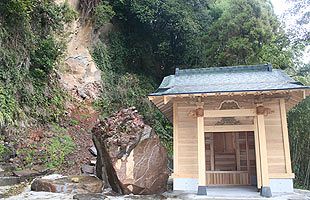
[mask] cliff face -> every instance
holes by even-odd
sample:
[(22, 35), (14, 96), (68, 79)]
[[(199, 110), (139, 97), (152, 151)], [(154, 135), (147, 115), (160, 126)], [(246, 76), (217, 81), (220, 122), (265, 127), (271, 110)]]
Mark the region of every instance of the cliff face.
[[(82, 24), (79, 16), (79, 18), (66, 26), (66, 31), (68, 35), (67, 47), (64, 60), (62, 64), (59, 69), (60, 81), (64, 88), (70, 92), (73, 96), (84, 99), (88, 99), (92, 100), (98, 98), (100, 92), (101, 78), (101, 71), (97, 67), (91, 56), (90, 49), (97, 39), (98, 35), (95, 34), (91, 23), (86, 22)], [(78, 0), (69, 0), (68, 3), (78, 12)], [(58, 0), (57, 3), (64, 3), (64, 0)]]

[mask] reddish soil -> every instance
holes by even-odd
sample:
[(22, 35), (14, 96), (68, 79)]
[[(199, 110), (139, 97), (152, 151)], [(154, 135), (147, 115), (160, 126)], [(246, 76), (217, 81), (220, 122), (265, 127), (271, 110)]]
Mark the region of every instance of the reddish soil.
[(81, 164), (89, 164), (91, 160), (94, 160), (95, 158), (89, 151), (88, 149), (93, 146), (91, 131), (93, 127), (98, 121), (99, 113), (93, 109), (90, 102), (86, 102), (85, 104), (79, 104), (79, 106), (73, 106), (70, 110), (68, 114), (68, 122), (67, 122), (69, 126), (67, 127), (68, 133), (72, 138), (76, 144), (76, 148), (72, 154), (68, 156), (68, 158), (70, 165), (65, 168), (64, 169), (63, 173), (72, 175), (81, 173)]

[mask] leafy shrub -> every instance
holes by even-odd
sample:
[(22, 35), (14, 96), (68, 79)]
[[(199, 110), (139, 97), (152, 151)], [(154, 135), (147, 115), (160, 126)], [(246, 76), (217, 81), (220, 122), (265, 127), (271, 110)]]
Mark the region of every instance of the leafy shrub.
[(12, 124), (13, 121), (32, 119), (42, 122), (51, 121), (56, 121), (62, 115), (63, 101), (65, 97), (64, 93), (60, 90), (56, 78), (53, 73), (56, 63), (64, 49), (64, 44), (62, 41), (62, 34), (64, 30), (64, 24), (75, 18), (77, 13), (66, 3), (58, 6), (54, 1), (18, 0), (0, 1), (0, 97), (1, 108), (0, 113), (0, 126), (7, 124)]
[(9, 150), (3, 143), (2, 144), (0, 140), (0, 159), (3, 160), (5, 159), (6, 155), (7, 153), (8, 155)]
[(11, 94), (0, 85), (0, 127), (4, 125), (5, 124), (9, 124), (13, 123), (16, 119), (16, 116), (17, 104), (12, 94)]
[(64, 49), (65, 48), (61, 48), (61, 45), (55, 41), (56, 40), (52, 37), (48, 37), (47, 39), (40, 40), (31, 54), (31, 65), (30, 69), (34, 77), (37, 78), (41, 79), (47, 76), (54, 68), (56, 60), (62, 53)]
[(52, 138), (49, 144), (46, 148), (47, 158), (46, 165), (50, 168), (56, 168), (62, 165), (65, 161), (66, 156), (73, 152), (74, 148), (75, 148), (75, 144), (71, 137), (67, 135), (59, 135), (59, 136)]
[(292, 156), (293, 170), (295, 174), (295, 178), (294, 183), (296, 187), (300, 187), (306, 189), (310, 189), (310, 172), (309, 168), (310, 164), (310, 130), (310, 97), (308, 97), (288, 113), (288, 129), (290, 138), (291, 156)]
[(111, 5), (106, 1), (102, 1), (95, 7), (94, 16), (93, 16), (95, 23), (95, 28), (99, 28), (111, 20), (115, 14)]

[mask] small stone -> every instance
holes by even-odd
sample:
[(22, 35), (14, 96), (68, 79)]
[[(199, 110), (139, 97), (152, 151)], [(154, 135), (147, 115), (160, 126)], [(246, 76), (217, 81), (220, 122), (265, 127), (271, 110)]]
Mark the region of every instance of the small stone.
[(96, 150), (95, 146), (91, 146), (93, 147), (89, 148), (89, 152), (94, 156), (97, 156), (97, 148)]
[(92, 166), (85, 164), (83, 165), (82, 165), (81, 169), (82, 173), (90, 174), (94, 174), (95, 172), (95, 166)]
[(72, 182), (77, 183), (79, 182), (79, 178), (77, 177), (72, 177), (71, 180)]

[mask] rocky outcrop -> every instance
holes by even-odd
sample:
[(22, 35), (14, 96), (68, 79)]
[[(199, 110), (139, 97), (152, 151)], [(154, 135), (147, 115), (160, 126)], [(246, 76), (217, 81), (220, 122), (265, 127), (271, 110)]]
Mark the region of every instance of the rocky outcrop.
[[(167, 159), (167, 154), (166, 150), (162, 145), (158, 137), (150, 127), (144, 124), (142, 118), (134, 108), (127, 109), (123, 109), (95, 126), (93, 130), (93, 139), (98, 153), (96, 166), (97, 170), (96, 172), (98, 177), (106, 181), (112, 180), (113, 185), (118, 183), (121, 189), (117, 191), (112, 187), (113, 190), (117, 192), (122, 192), (125, 194), (133, 193), (134, 194), (153, 194), (160, 193), (166, 190), (168, 176)], [(112, 173), (108, 173), (108, 170), (112, 171)], [(114, 181), (116, 177), (118, 180)]]
[[(68, 34), (67, 48), (64, 60), (61, 64), (59, 68), (58, 73), (60, 77), (60, 81), (64, 87), (66, 89), (71, 92), (73, 96), (77, 97), (80, 99), (88, 99), (93, 100), (99, 97), (100, 92), (101, 88), (101, 72), (96, 65), (91, 55), (90, 50), (92, 46), (98, 39), (99, 33), (107, 32), (111, 29), (112, 25), (108, 23), (99, 31), (94, 31), (91, 23), (85, 22), (79, 18), (71, 23), (66, 25), (66, 29)], [(69, 0), (68, 4), (78, 12), (78, 8), (79, 0)], [(65, 2), (65, 0), (57, 0), (56, 3), (60, 4)]]
[(81, 194), (88, 193), (101, 193), (104, 185), (102, 181), (96, 177), (94, 176), (71, 176), (67, 177), (63, 177), (54, 179), (48, 178), (39, 178), (34, 180), (31, 185), (31, 190), (34, 191), (42, 191), (60, 193), (77, 193)]

